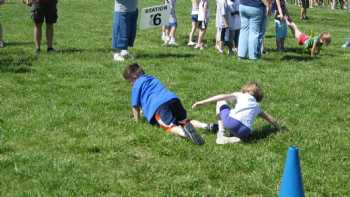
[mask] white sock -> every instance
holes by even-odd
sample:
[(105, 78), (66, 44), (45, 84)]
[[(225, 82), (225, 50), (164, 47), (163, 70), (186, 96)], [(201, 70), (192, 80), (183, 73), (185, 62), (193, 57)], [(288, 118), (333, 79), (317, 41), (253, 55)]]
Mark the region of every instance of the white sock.
[(217, 138), (225, 137), (224, 136), (224, 130), (225, 132), (223, 121), (222, 120), (218, 120), (218, 129)]
[(172, 128), (171, 128), (170, 132), (175, 135), (183, 137), (187, 137), (186, 136), (185, 132), (184, 132), (182, 127), (181, 126), (177, 126)]

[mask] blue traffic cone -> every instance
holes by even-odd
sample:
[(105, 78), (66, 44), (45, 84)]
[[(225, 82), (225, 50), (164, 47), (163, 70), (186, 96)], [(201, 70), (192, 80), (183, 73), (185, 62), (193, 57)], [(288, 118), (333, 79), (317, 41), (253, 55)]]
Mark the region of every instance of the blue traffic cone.
[(279, 197), (304, 197), (304, 192), (302, 178), (300, 165), (298, 152), (298, 148), (293, 146), (289, 147), (285, 164), (284, 172), (280, 186)]

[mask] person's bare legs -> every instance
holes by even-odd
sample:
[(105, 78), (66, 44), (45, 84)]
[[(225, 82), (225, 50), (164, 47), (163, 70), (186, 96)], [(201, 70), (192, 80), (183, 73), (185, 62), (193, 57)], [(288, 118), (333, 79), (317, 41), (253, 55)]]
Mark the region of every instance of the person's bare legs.
[(290, 22), (287, 20), (286, 19), (287, 24), (292, 32), (296, 39), (299, 39), (299, 37), (302, 33), (298, 28), (294, 22)]
[(200, 29), (198, 39), (197, 45), (199, 48), (203, 48), (204, 47), (203, 40), (204, 37), (206, 32), (206, 29)]
[(195, 31), (196, 33), (197, 27), (197, 22), (192, 21), (192, 26), (191, 31), (189, 35), (189, 39), (188, 44), (192, 44), (193, 42), (193, 38)]
[(52, 49), (53, 48), (53, 44), (54, 30), (54, 24), (52, 23), (46, 23), (46, 31), (47, 47), (48, 49)]
[(176, 127), (172, 127), (169, 132), (172, 134), (176, 136), (184, 137), (185, 139), (186, 135), (182, 127), (180, 126), (174, 126)]
[(34, 30), (34, 36), (35, 46), (37, 51), (40, 50), (41, 45), (42, 33), (42, 24), (44, 23), (35, 23)]
[(169, 34), (170, 38), (170, 42), (175, 42), (176, 41), (175, 36), (176, 38), (176, 27), (171, 27), (170, 30)]
[(196, 128), (204, 129), (208, 129), (209, 125), (207, 123), (201, 122), (197, 120), (192, 120), (190, 121), (192, 125)]

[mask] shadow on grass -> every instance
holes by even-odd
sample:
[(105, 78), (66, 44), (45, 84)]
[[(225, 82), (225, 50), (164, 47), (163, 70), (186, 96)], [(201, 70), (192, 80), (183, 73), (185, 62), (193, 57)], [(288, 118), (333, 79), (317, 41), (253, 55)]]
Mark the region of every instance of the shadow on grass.
[(17, 73), (26, 73), (31, 72), (34, 70), (30, 67), (32, 67), (34, 61), (36, 60), (34, 56), (0, 56), (0, 72), (4, 73), (8, 72)]
[(57, 50), (57, 53), (67, 54), (71, 53), (75, 53), (92, 52), (103, 52), (107, 53), (111, 52), (111, 49), (109, 48), (103, 48), (91, 49), (87, 49), (77, 48), (71, 47), (73, 48), (65, 48)]
[(155, 58), (159, 59), (168, 58), (188, 58), (193, 57), (196, 55), (189, 53), (184, 53), (180, 54), (172, 53), (143, 53), (138, 52), (136, 55), (137, 58)]
[(256, 143), (261, 140), (267, 138), (271, 135), (276, 134), (274, 133), (281, 132), (289, 130), (285, 127), (280, 128), (280, 130), (274, 128), (270, 125), (266, 125), (261, 128), (262, 129), (256, 130), (255, 130), (248, 138), (243, 141), (246, 143)]
[(308, 56), (293, 55), (285, 55), (280, 59), (283, 61), (291, 61), (289, 60), (296, 61), (309, 61), (315, 59), (311, 57), (307, 55)]
[(16, 42), (6, 42), (6, 46), (10, 46), (8, 47), (13, 46), (20, 46), (29, 45), (33, 45), (34, 47), (34, 42), (30, 41), (21, 41), (23, 42), (18, 41)]

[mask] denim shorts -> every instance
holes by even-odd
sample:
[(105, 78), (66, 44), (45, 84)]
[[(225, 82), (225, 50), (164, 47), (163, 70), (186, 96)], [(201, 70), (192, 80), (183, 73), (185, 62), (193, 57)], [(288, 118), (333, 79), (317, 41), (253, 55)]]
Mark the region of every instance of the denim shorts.
[(191, 15), (192, 22), (198, 22), (198, 15)]
[(167, 23), (169, 24), (165, 25), (166, 28), (170, 28), (175, 27), (176, 29), (177, 25), (177, 22), (170, 22), (172, 23)]
[(115, 49), (126, 49), (133, 46), (136, 36), (137, 22), (138, 14), (138, 10), (137, 10), (133, 12), (114, 12), (114, 18), (112, 34), (112, 48)]
[(279, 39), (283, 39), (287, 37), (287, 33), (288, 31), (286, 22), (283, 22), (279, 20), (275, 20), (275, 24), (276, 38)]

